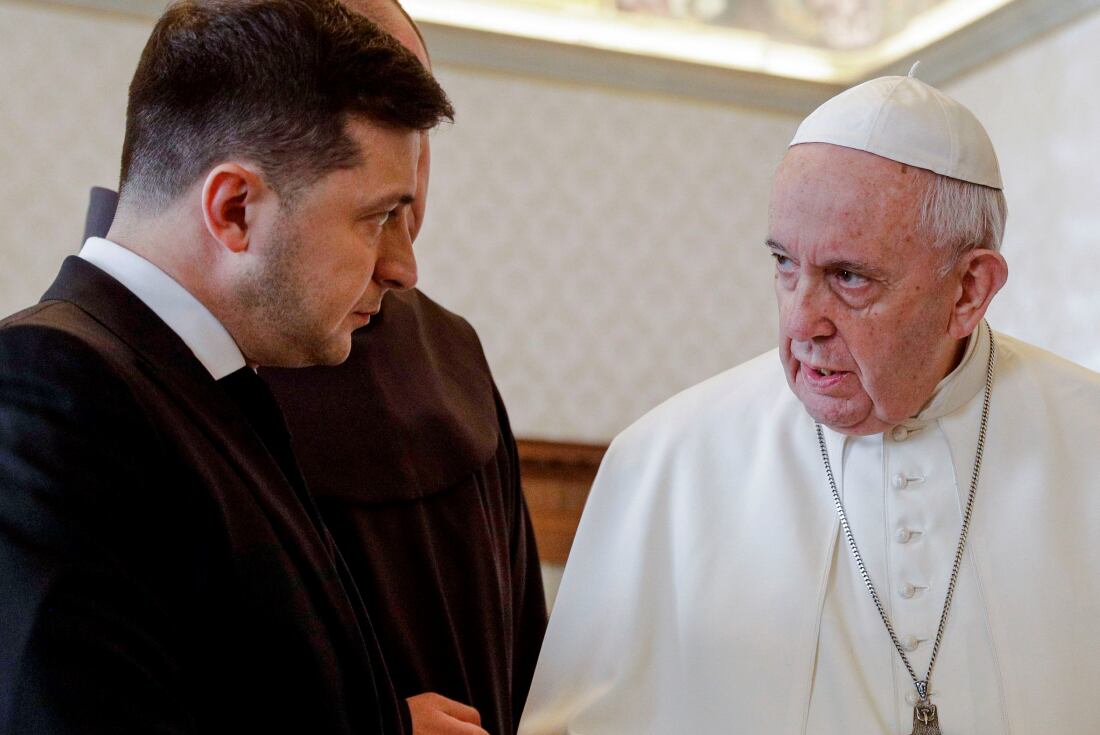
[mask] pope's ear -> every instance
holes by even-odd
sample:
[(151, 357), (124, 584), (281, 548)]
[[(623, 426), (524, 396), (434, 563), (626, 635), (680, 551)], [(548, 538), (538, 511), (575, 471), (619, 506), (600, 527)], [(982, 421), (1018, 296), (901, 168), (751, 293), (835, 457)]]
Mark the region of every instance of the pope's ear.
[(209, 172), (203, 184), (201, 204), (204, 223), (211, 237), (231, 252), (238, 253), (248, 250), (252, 226), (255, 222), (258, 208), (269, 196), (270, 191), (259, 173), (246, 166), (236, 163), (222, 163)]
[(984, 316), (993, 298), (1006, 282), (1008, 277), (1008, 266), (1002, 255), (997, 251), (979, 248), (969, 251), (963, 255), (955, 270), (960, 280), (949, 329), (952, 336), (959, 339), (969, 336), (977, 327)]

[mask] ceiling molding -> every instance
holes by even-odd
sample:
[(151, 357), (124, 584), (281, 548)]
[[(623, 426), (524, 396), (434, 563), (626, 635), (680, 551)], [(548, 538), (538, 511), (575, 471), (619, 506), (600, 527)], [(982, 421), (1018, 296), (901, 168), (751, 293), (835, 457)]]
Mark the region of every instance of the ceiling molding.
[[(420, 24), (436, 64), (573, 83), (590, 84), (642, 93), (654, 93), (791, 114), (804, 115), (845, 86), (803, 81), (706, 65), (517, 37), (426, 22)], [(942, 84), (1100, 8), (1100, 0), (1016, 0), (971, 25), (926, 48), (857, 78), (853, 83), (884, 74), (905, 74), (915, 60), (922, 60), (920, 78), (932, 84)], [(153, 19), (160, 16), (167, 4), (167, 0), (36, 0), (32, 5), (48, 4)]]
[(644, 93), (655, 93), (792, 114), (804, 114), (839, 91), (840, 86), (795, 80), (704, 65), (531, 39), (428, 23), (419, 23), (434, 63), (565, 82), (610, 87)]
[[(849, 86), (788, 79), (769, 75), (531, 39), (423, 22), (419, 23), (429, 46), (435, 63), (562, 81), (669, 95), (801, 115), (808, 114), (822, 102)], [(851, 84), (887, 74), (907, 74), (913, 63), (921, 60), (920, 79), (939, 86), (1092, 12), (1100, 10), (1100, 0), (1016, 0), (946, 38), (884, 66), (852, 79)]]
[(978, 21), (916, 53), (907, 55), (898, 60), (862, 77), (859, 81), (885, 75), (906, 74), (914, 62), (921, 61), (919, 76), (922, 80), (934, 85), (943, 84), (1047, 34), (1062, 26), (1100, 9), (1100, 0), (1016, 0)]

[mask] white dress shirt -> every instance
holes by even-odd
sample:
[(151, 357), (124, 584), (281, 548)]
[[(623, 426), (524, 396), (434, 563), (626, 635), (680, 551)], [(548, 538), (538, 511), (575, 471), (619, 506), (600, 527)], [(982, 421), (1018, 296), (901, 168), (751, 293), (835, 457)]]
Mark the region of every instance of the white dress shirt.
[(176, 333), (216, 381), (247, 365), (244, 357), (234, 340), (217, 318), (194, 296), (170, 276), (145, 258), (109, 240), (94, 237), (88, 239), (79, 253), (79, 257), (101, 269), (133, 293)]

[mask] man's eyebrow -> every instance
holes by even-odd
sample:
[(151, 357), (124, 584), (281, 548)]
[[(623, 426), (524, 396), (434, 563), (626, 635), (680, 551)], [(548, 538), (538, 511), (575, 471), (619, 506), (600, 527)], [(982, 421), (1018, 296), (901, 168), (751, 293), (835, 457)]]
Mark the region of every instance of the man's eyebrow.
[(380, 197), (372, 201), (365, 203), (357, 208), (361, 216), (367, 216), (377, 211), (380, 207), (387, 206), (394, 207), (408, 205), (412, 204), (416, 199), (415, 194), (406, 192), (400, 194), (395, 197), (387, 196)]
[(778, 251), (785, 254), (788, 252), (785, 247), (775, 240), (771, 238), (767, 238), (765, 242), (765, 247), (775, 251)]

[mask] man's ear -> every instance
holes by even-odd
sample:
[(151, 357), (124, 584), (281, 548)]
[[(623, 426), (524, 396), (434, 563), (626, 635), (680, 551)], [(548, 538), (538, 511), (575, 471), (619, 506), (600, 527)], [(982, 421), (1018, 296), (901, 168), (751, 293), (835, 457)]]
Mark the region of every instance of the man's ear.
[(978, 325), (985, 314), (992, 299), (1008, 280), (1008, 264), (999, 252), (987, 249), (975, 249), (966, 253), (960, 260), (955, 270), (960, 280), (949, 329), (950, 335), (960, 340), (970, 335)]
[(259, 173), (249, 167), (236, 163), (223, 163), (212, 169), (203, 183), (201, 204), (204, 223), (211, 236), (229, 251), (236, 253), (247, 251), (250, 241), (251, 229), (255, 222), (258, 207), (273, 196), (274, 192), (268, 187)]

